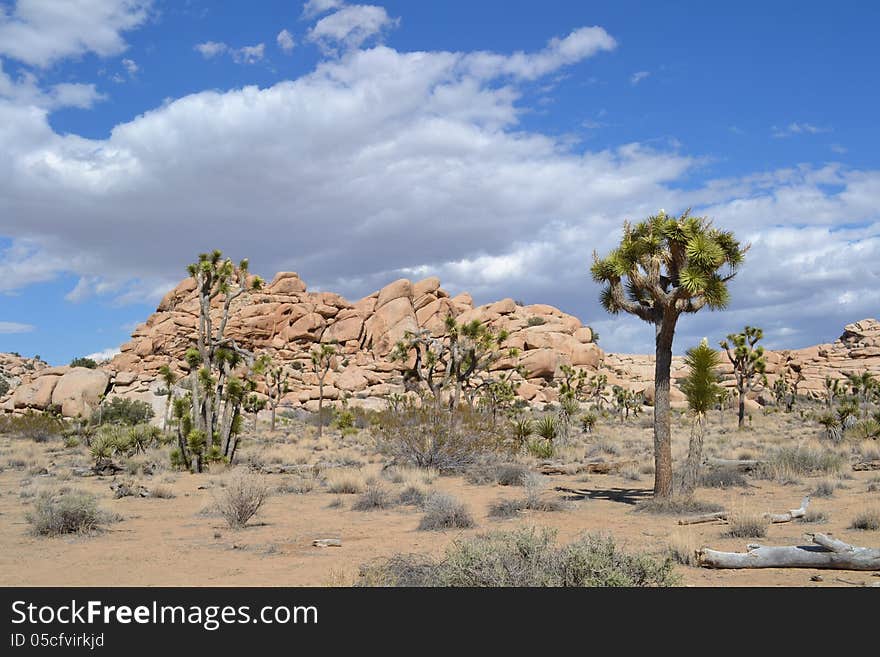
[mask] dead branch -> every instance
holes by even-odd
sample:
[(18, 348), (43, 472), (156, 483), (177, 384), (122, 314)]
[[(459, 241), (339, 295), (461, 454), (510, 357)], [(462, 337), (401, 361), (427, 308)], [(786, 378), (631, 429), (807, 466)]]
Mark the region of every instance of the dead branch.
[(765, 568), (807, 568), (869, 571), (880, 570), (880, 549), (857, 547), (850, 545), (826, 535), (819, 533), (811, 535), (812, 545), (776, 547), (749, 545), (746, 553), (724, 552), (704, 548), (697, 551), (697, 562), (701, 567), (726, 569)]
[[(803, 497), (803, 499), (800, 507), (783, 513), (766, 513), (761, 516), (771, 524), (785, 523), (805, 516), (810, 500), (810, 496)], [(679, 519), (678, 525), (688, 525), (705, 523), (717, 521), (729, 522), (730, 513), (725, 511), (710, 513)]]

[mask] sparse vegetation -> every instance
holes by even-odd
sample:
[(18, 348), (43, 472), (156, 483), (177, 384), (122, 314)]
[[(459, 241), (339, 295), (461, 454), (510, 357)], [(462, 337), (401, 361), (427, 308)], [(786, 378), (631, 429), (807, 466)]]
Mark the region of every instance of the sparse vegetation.
[(870, 531), (875, 531), (880, 530), (880, 509), (869, 509), (858, 514), (852, 521), (850, 525), (851, 529)]
[(434, 493), (424, 501), (424, 515), (418, 527), (419, 530), (433, 530), (460, 529), (473, 527), (475, 523), (467, 506), (452, 496), (444, 493)]
[(732, 514), (728, 519), (728, 527), (724, 535), (728, 537), (739, 538), (756, 538), (765, 537), (767, 532), (767, 521), (761, 515), (742, 513)]
[(362, 566), (356, 585), (366, 586), (525, 587), (614, 587), (675, 586), (679, 580), (674, 574), (671, 559), (660, 560), (641, 554), (632, 554), (622, 551), (611, 538), (587, 534), (567, 545), (555, 546), (555, 533), (550, 530), (531, 529), (492, 533), (454, 542), (438, 561), (422, 555), (397, 555), (386, 561)]
[(102, 529), (104, 525), (118, 518), (101, 510), (96, 497), (89, 493), (77, 490), (61, 490), (53, 492), (43, 492), (36, 499), (33, 510), (26, 515), (26, 519), (31, 524), (34, 535), (53, 536), (72, 533), (86, 534), (96, 532)]
[(219, 494), (216, 501), (217, 509), (231, 529), (239, 529), (244, 527), (248, 522), (260, 509), (268, 497), (269, 490), (261, 476), (239, 471), (232, 474)]

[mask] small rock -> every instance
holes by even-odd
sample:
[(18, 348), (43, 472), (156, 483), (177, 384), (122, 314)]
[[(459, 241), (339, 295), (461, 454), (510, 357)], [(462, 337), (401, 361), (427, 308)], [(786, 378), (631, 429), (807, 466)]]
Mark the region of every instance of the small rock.
[(816, 582), (823, 582), (824, 578), (820, 575), (814, 575), (812, 576), (811, 576), (810, 580)]

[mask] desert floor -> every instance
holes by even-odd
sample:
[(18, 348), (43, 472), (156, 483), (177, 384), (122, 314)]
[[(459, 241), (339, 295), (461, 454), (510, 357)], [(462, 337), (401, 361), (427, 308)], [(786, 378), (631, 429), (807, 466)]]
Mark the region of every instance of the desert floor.
[[(803, 496), (824, 484), (834, 491), (829, 497), (813, 496), (809, 509), (825, 517), (818, 522), (770, 525), (765, 539), (724, 537), (728, 527), (720, 523), (678, 526), (676, 516), (636, 512), (636, 502), (651, 498), (652, 437), (650, 413), (621, 424), (603, 419), (592, 435), (578, 431), (558, 460), (571, 464), (598, 459), (633, 463), (618, 474), (560, 475), (547, 477), (546, 497), (563, 497), (552, 488), (560, 485), (589, 490), (589, 495), (556, 512), (524, 511), (509, 519), (490, 518), (489, 505), (498, 499), (523, 497), (523, 487), (468, 483), (467, 478), (399, 468), (381, 471), (386, 459), (377, 452), (369, 429), (345, 436), (332, 428), (318, 441), (315, 426), (288, 419), (278, 430), (248, 437), (240, 451), (239, 467), (285, 464), (313, 465), (311, 474), (261, 474), (273, 493), (246, 529), (232, 531), (212, 507), (231, 473), (224, 466), (202, 475), (174, 472), (168, 465), (167, 449), (157, 448), (126, 463), (127, 472), (111, 477), (79, 477), (71, 469), (90, 465), (87, 447), (65, 448), (60, 439), (42, 443), (0, 435), (0, 585), (45, 586), (346, 586), (354, 583), (360, 564), (397, 553), (440, 553), (451, 541), (478, 533), (524, 525), (557, 528), (560, 542), (586, 531), (610, 534), (629, 550), (668, 555), (671, 545), (684, 554), (701, 546), (741, 552), (748, 543), (783, 545), (805, 544), (807, 532), (820, 531), (859, 546), (880, 547), (880, 532), (849, 529), (854, 516), (868, 509), (880, 509), (880, 472), (853, 472), (850, 463), (861, 458), (878, 458), (876, 441), (832, 446), (820, 441), (821, 426), (797, 413), (758, 416), (744, 431), (736, 431), (732, 411), (721, 425), (717, 412), (710, 418), (706, 454), (733, 459), (765, 457), (782, 446), (837, 450), (845, 459), (839, 472), (761, 478), (750, 474), (745, 487), (699, 487), (695, 497), (735, 513), (779, 512), (798, 507)], [(468, 505), (476, 521), (475, 529), (421, 532), (417, 528), (422, 512), (414, 505), (374, 511), (351, 510), (357, 495), (329, 492), (346, 479), (357, 489), (373, 476), (392, 494), (409, 485), (450, 493)], [(101, 533), (50, 538), (33, 536), (26, 516), (40, 492), (66, 486), (99, 495), (101, 507), (122, 517)], [(713, 570), (680, 564), (675, 567), (685, 586), (849, 586), (880, 581), (870, 573), (805, 569)], [(111, 484), (126, 480), (174, 497), (114, 497)], [(688, 418), (678, 415), (674, 427), (674, 455), (682, 463), (688, 437)], [(312, 548), (313, 538), (342, 538), (340, 548)], [(535, 467), (535, 458), (519, 457), (521, 463)]]

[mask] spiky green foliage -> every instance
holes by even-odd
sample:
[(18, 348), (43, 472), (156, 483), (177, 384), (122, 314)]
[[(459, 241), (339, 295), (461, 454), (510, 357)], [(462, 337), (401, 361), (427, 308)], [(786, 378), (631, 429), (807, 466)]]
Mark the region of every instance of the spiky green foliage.
[(699, 478), (699, 470), (702, 459), (702, 449), (705, 432), (705, 421), (706, 413), (713, 408), (717, 401), (721, 388), (718, 383), (718, 374), (716, 370), (719, 364), (719, 354), (708, 346), (708, 342), (704, 339), (699, 346), (690, 349), (686, 352), (685, 363), (687, 374), (680, 388), (686, 397), (689, 409), (693, 416), (687, 459), (683, 475), (681, 488), (684, 495), (691, 495)]
[(739, 395), (739, 414), (738, 425), (741, 429), (744, 425), (745, 407), (745, 399), (747, 394), (756, 388), (759, 384), (766, 385), (766, 362), (763, 346), (757, 344), (763, 337), (763, 330), (756, 327), (746, 326), (743, 332), (728, 335), (726, 340), (722, 340), (720, 343), (733, 367), (737, 390)]
[(626, 222), (620, 244), (602, 259), (595, 252), (591, 272), (593, 279), (603, 285), (600, 300), (605, 309), (612, 314), (630, 313), (655, 326), (656, 339), (654, 424), (655, 462), (655, 497), (672, 496), (672, 468), (669, 387), (673, 339), (678, 318), (683, 314), (697, 313), (701, 308), (720, 309), (727, 306), (729, 299), (728, 282), (735, 276), (748, 248), (742, 246), (731, 232), (715, 228), (707, 218), (690, 216), (689, 211), (676, 218), (662, 211), (635, 225)]
[[(635, 225), (626, 222), (621, 244), (603, 259), (595, 254), (591, 272), (594, 280), (605, 285), (601, 297), (602, 304), (609, 313), (616, 314), (623, 310), (655, 325), (670, 313), (693, 313), (708, 305), (712, 309), (725, 308), (729, 300), (727, 285), (742, 262), (746, 251), (730, 232), (717, 229), (705, 217), (691, 217), (687, 211), (679, 219), (661, 212)], [(729, 267), (726, 274), (719, 273), (724, 266)]]
[(70, 367), (81, 367), (91, 369), (97, 369), (97, 362), (93, 359), (86, 357), (76, 357), (71, 360)]
[(687, 399), (689, 409), (696, 414), (704, 414), (713, 408), (722, 389), (718, 383), (719, 377), (717, 371), (720, 361), (718, 352), (709, 347), (707, 342), (703, 341), (699, 346), (688, 350), (685, 357), (686, 377), (680, 386)]
[(545, 415), (536, 423), (535, 433), (545, 440), (551, 443), (559, 436), (559, 423), (556, 417), (552, 415)]
[(262, 374), (264, 378), (268, 395), (268, 403), (271, 409), (270, 431), (275, 431), (277, 408), (283, 397), (289, 390), (290, 371), (282, 364), (278, 364), (274, 363), (268, 354), (263, 354), (257, 359), (254, 370), (257, 375)]

